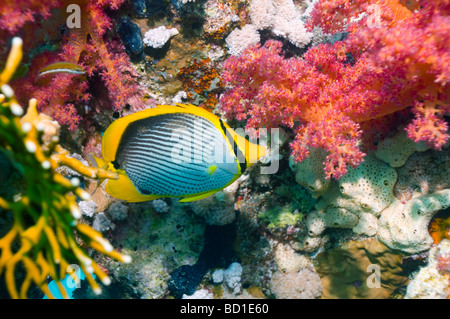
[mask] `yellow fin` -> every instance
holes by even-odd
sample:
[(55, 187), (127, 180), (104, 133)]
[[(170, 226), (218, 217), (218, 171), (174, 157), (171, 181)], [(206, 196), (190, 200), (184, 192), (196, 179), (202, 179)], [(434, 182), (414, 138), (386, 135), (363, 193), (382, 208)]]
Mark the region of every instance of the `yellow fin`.
[(208, 169), (208, 173), (211, 177), (216, 170), (217, 170), (217, 166), (215, 165), (213, 165), (209, 167)]
[(127, 176), (120, 174), (118, 180), (108, 180), (107, 184), (105, 188), (106, 192), (112, 196), (119, 199), (124, 200), (128, 202), (141, 202), (148, 201), (162, 197), (158, 195), (144, 195), (138, 192), (134, 185), (133, 185), (131, 181)]
[(220, 190), (214, 189), (216, 190), (212, 190), (205, 193), (197, 194), (186, 197), (180, 200), (179, 202), (189, 202), (196, 201), (202, 199), (203, 199), (212, 195)]
[(251, 142), (244, 137), (235, 132), (232, 128), (227, 127), (229, 133), (233, 138), (238, 147), (244, 155), (246, 159), (247, 163), (247, 168), (257, 162), (261, 157), (265, 156), (267, 152), (265, 147)]
[(96, 163), (98, 168), (106, 168), (108, 165), (108, 163), (101, 158), (95, 157), (97, 156), (92, 155), (92, 156), (94, 159)]

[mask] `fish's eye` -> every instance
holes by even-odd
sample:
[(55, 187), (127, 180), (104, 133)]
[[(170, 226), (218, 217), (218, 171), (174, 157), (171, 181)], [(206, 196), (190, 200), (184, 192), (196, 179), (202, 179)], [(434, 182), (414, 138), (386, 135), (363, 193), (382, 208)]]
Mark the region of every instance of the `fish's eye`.
[(115, 120), (119, 118), (120, 118), (121, 114), (119, 113), (121, 112), (115, 111), (112, 116), (113, 120)]

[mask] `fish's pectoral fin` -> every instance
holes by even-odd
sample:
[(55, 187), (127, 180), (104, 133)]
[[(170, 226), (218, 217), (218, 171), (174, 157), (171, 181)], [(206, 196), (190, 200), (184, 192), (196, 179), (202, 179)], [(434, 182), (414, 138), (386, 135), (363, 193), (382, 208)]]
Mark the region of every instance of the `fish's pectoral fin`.
[(138, 191), (132, 183), (130, 179), (125, 175), (119, 174), (119, 178), (116, 180), (108, 180), (105, 189), (108, 194), (116, 198), (130, 202), (141, 202), (153, 200), (161, 197), (162, 196), (152, 194), (148, 195), (142, 194), (138, 192)]
[(209, 167), (207, 171), (208, 175), (212, 177), (215, 171), (217, 170), (217, 166), (215, 165), (213, 165)]
[(189, 202), (196, 201), (202, 199), (203, 199), (212, 195), (216, 193), (219, 190), (213, 190), (205, 193), (197, 194), (192, 195), (184, 198), (178, 201), (181, 202)]

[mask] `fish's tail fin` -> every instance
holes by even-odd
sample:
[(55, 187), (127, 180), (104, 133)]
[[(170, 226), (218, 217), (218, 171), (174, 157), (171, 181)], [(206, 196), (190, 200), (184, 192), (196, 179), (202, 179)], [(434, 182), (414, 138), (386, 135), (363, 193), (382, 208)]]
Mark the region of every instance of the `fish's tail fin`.
[(244, 137), (234, 132), (235, 136), (235, 140), (237, 145), (244, 155), (247, 162), (247, 167), (249, 167), (255, 163), (261, 158), (266, 155), (267, 151), (265, 147), (256, 143), (251, 142)]
[(246, 145), (246, 156), (245, 154), (248, 164), (249, 162), (248, 166), (253, 164), (257, 162), (260, 159), (267, 154), (266, 146), (265, 148), (264, 146), (254, 143), (250, 142), (247, 140), (244, 141), (249, 145)]

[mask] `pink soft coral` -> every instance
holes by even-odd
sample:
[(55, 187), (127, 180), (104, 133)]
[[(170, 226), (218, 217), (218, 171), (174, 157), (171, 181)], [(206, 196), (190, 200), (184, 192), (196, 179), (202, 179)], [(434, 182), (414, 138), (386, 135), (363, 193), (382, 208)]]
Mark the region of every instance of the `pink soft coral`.
[[(27, 12), (34, 12), (33, 19), (27, 19), (23, 21), (9, 22), (7, 31), (17, 32), (24, 40), (26, 48), (39, 48), (41, 42), (51, 43), (57, 51), (32, 54), (31, 67), (26, 77), (18, 79), (11, 83), (24, 103), (31, 97), (37, 97), (39, 111), (49, 114), (61, 124), (67, 126), (70, 130), (74, 130), (82, 123), (90, 126), (92, 115), (106, 109), (121, 110), (127, 103), (144, 104), (142, 100), (145, 90), (137, 81), (138, 76), (131, 64), (120, 41), (112, 37), (113, 33), (109, 32), (113, 26), (111, 19), (106, 15), (106, 10), (116, 10), (126, 0), (61, 0), (38, 4), (33, 0), (19, 1), (24, 7), (29, 4)], [(39, 69), (53, 62), (59, 61), (71, 62), (82, 66), (85, 70), (87, 76), (83, 77), (65, 74), (60, 74), (38, 78)], [(64, 28), (66, 34), (62, 39), (59, 31), (67, 18), (66, 7), (70, 4), (78, 4), (81, 9), (81, 29), (72, 29)], [(10, 4), (4, 8), (0, 8), (5, 15), (0, 18), (0, 26), (7, 25), (10, 18), (25, 10), (16, 5)], [(52, 15), (44, 9), (56, 7)], [(46, 21), (34, 18), (39, 16), (46, 17)], [(133, 108), (140, 108), (134, 104)]]
[[(323, 44), (313, 47), (301, 58), (284, 59), (281, 53), (281, 43), (269, 40), (262, 48), (258, 45), (249, 48), (240, 57), (230, 57), (224, 64), (223, 80), (231, 88), (221, 97), (222, 108), (229, 115), (241, 120), (248, 119), (247, 127), (272, 127), (280, 125), (297, 128), (297, 136), (291, 145), (294, 157), (299, 161), (307, 157), (309, 147), (321, 147), (329, 152), (325, 164), (326, 176), (338, 179), (347, 172), (347, 165), (356, 166), (362, 161), (365, 154), (360, 149), (363, 134), (362, 127), (366, 129), (364, 133), (373, 136), (375, 131), (387, 128), (383, 119), (414, 105), (413, 112), (417, 117), (407, 128), (409, 136), (416, 141), (425, 141), (438, 150), (448, 140), (447, 125), (442, 117), (450, 111), (448, 99), (450, 24), (447, 7), (428, 1), (423, 1), (423, 8), (414, 14), (396, 1), (360, 1), (323, 0), (318, 3), (313, 15), (320, 25), (329, 29), (334, 25), (345, 27), (337, 22), (354, 14), (351, 8), (362, 9), (373, 3), (382, 4), (386, 13), (382, 24), (374, 29), (359, 21), (348, 26), (349, 35), (346, 40), (331, 45)], [(319, 20), (319, 10), (326, 10)]]
[(258, 45), (251, 47), (239, 57), (230, 57), (224, 64), (223, 80), (233, 87), (221, 97), (222, 108), (229, 115), (241, 120), (248, 119), (247, 127), (275, 127), (279, 125), (294, 127), (296, 122), (300, 121), (296, 138), (292, 145), (293, 154), (299, 162), (308, 156), (308, 147), (321, 147), (329, 152), (325, 169), (328, 177), (332, 174), (336, 179), (346, 173), (346, 163), (356, 167), (362, 160), (364, 155), (358, 148), (358, 142), (362, 134), (357, 123), (366, 117), (366, 106), (379, 97), (369, 92), (362, 94), (358, 93), (369, 86), (377, 76), (377, 72), (372, 72), (370, 77), (364, 77), (360, 75), (370, 73), (363, 58), (353, 67), (346, 65), (344, 56), (337, 56), (338, 46), (321, 45), (311, 49), (305, 54), (303, 59), (297, 58), (284, 59), (281, 55), (281, 43), (269, 40), (262, 48)]

